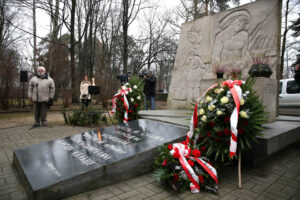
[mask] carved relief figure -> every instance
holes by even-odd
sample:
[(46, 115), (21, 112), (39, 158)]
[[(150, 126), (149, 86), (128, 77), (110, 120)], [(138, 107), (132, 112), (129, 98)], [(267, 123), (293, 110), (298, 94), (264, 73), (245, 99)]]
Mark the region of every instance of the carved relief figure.
[(201, 49), (201, 43), (204, 37), (203, 31), (201, 30), (201, 26), (196, 27), (192, 25), (191, 30), (187, 32), (187, 37), (189, 42), (193, 44), (193, 47), (189, 52), (185, 62), (185, 67), (187, 68), (187, 72), (186, 87), (186, 93), (187, 101), (190, 102), (197, 99), (199, 97), (200, 91), (200, 82), (205, 74), (205, 65), (202, 58), (200, 54), (203, 49)]
[(214, 44), (212, 57), (213, 63), (222, 66), (227, 66), (228, 69), (232, 67), (237, 68), (237, 67), (242, 68), (247, 62), (251, 60), (248, 50), (249, 40), (249, 21), (250, 15), (247, 10), (240, 10), (231, 13), (226, 16), (219, 22), (220, 30), (216, 35)]

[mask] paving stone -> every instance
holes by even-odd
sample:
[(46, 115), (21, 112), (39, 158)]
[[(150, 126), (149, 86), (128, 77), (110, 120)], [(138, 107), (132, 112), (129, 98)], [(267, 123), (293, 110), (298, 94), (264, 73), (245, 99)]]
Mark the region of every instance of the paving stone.
[(207, 196), (201, 197), (201, 198), (197, 195), (191, 195), (186, 198), (183, 199), (188, 200), (201, 200), (199, 199), (204, 200), (212, 200), (214, 199)]
[(95, 200), (110, 200), (110, 199), (115, 197), (113, 193), (107, 192), (107, 193), (95, 195), (95, 196), (88, 198), (90, 200), (90, 199)]
[(25, 200), (28, 198), (24, 195), (25, 194), (19, 191), (18, 192), (14, 192), (10, 194), (10, 199), (13, 200)]
[(171, 195), (167, 192), (165, 191), (158, 193), (148, 198), (148, 199), (155, 200), (159, 200), (167, 198), (167, 197)]
[(120, 199), (127, 199), (131, 197), (139, 195), (139, 194), (136, 190), (132, 190), (130, 191), (129, 191), (118, 196)]
[(226, 195), (219, 198), (219, 200), (237, 200), (238, 198), (239, 197), (232, 195), (234, 194), (226, 194)]
[(155, 195), (156, 193), (149, 189), (144, 187), (140, 187), (142, 188), (138, 188), (137, 191), (138, 191), (145, 196), (148, 197)]
[(163, 188), (156, 186), (158, 185), (149, 184), (145, 186), (147, 188), (151, 190), (156, 193), (159, 193), (165, 190), (161, 189)]
[(236, 196), (241, 199), (248, 200), (255, 199), (258, 195), (258, 194), (251, 191), (249, 191), (245, 189), (236, 189), (236, 190), (231, 192), (231, 195), (232, 193), (235, 197)]
[(0, 200), (10, 200), (9, 194), (2, 194), (4, 195), (0, 194)]
[(286, 200), (289, 198), (287, 198), (270, 193), (266, 192), (257, 197), (257, 200)]

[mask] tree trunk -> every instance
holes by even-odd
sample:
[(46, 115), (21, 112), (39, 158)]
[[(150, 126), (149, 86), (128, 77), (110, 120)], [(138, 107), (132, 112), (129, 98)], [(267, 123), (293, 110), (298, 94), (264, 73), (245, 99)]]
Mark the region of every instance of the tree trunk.
[(35, 73), (36, 73), (36, 69), (37, 65), (36, 61), (37, 53), (36, 36), (36, 2), (37, 1), (33, 0), (33, 8), (32, 6), (33, 10), (33, 68)]
[(76, 4), (76, 0), (72, 0), (71, 17), (71, 22), (70, 43), (70, 48), (71, 66), (71, 82), (72, 98), (72, 102), (78, 102), (77, 95), (76, 79), (75, 66), (75, 16)]
[[(93, 20), (94, 20), (93, 18), (94, 14), (92, 10), (91, 13), (92, 11), (89, 23), (90, 28), (89, 33), (89, 78), (91, 79), (93, 76), (93, 58), (94, 60), (93, 55)], [(92, 0), (90, 0), (90, 4), (89, 4), (91, 11), (92, 9)]]
[(286, 48), (286, 40), (288, 29), (287, 22), (288, 24), (288, 17), (289, 1), (291, 0), (287, 0), (286, 2), (285, 19), (285, 28), (283, 34), (282, 46), (281, 51), (281, 55), (280, 70), (279, 79), (282, 79), (283, 75), (284, 61), (284, 56)]
[(123, 0), (123, 72), (124, 74), (127, 73), (127, 69), (128, 51), (128, 21), (129, 23), (128, 14), (128, 0)]

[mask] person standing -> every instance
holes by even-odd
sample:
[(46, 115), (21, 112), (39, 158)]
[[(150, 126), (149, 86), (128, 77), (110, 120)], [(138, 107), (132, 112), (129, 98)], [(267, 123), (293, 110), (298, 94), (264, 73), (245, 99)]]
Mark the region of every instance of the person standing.
[(88, 87), (91, 86), (91, 82), (87, 80), (89, 79), (87, 78), (89, 77), (85, 76), (83, 81), (81, 82), (80, 87), (80, 97), (82, 105), (82, 110), (85, 106), (86, 110), (91, 99), (91, 96), (88, 91)]
[(44, 67), (40, 66), (37, 69), (37, 74), (29, 81), (28, 96), (29, 100), (34, 102), (35, 120), (33, 127), (39, 127), (41, 122), (42, 126), (47, 126), (47, 114), (48, 104), (52, 104), (55, 92), (55, 85), (53, 79), (49, 76)]
[(148, 102), (150, 99), (151, 110), (155, 110), (156, 109), (155, 102), (155, 98), (156, 78), (153, 74), (152, 71), (149, 71), (149, 73), (145, 75), (144, 76), (145, 83), (144, 90), (145, 96), (144, 100), (144, 104), (145, 110), (148, 110)]

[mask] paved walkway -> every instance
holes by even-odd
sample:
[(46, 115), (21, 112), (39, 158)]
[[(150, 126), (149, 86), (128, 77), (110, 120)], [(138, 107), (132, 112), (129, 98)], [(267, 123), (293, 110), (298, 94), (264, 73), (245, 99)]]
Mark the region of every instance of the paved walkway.
[[(160, 185), (155, 182), (150, 173), (142, 176), (102, 188), (68, 198), (68, 200), (77, 200), (132, 199), (152, 199), (156, 200), (161, 199), (185, 199), (190, 200), (194, 199), (209, 200), (220, 199), (224, 200), (253, 199), (265, 200), (275, 199), (300, 200), (300, 150), (294, 145), (276, 154), (263, 164), (256, 167), (249, 167), (243, 166), (242, 171), (243, 189), (237, 189), (237, 171), (236, 166), (229, 166), (223, 169), (219, 174), (219, 196), (203, 191), (199, 194), (192, 194), (188, 191), (181, 193), (176, 193), (165, 189)], [(61, 125), (56, 125), (51, 128), (47, 127), (34, 129), (29, 131), (29, 125), (0, 129), (0, 200), (23, 200), (27, 199), (15, 171), (12, 167), (12, 156), (13, 149), (22, 147), (78, 133), (84, 132), (87, 128), (73, 127)]]

